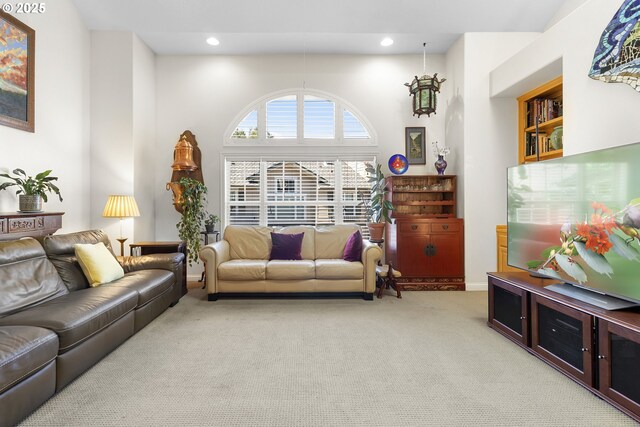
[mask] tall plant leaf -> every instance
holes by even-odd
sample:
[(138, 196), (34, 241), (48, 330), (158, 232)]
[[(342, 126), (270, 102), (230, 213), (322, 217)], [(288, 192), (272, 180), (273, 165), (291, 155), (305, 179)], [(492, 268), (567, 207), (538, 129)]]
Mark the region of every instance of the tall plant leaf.
[(619, 255), (624, 258), (628, 260), (635, 261), (640, 261), (639, 257), (640, 254), (636, 248), (630, 244), (627, 243), (623, 238), (616, 234), (614, 233), (609, 235), (609, 239), (613, 246), (613, 250)]
[(579, 254), (588, 266), (598, 273), (603, 274), (609, 276), (613, 274), (613, 270), (611, 266), (604, 256), (586, 248), (585, 244), (581, 242), (575, 241), (574, 245), (577, 250)]
[(580, 283), (584, 283), (587, 279), (586, 274), (580, 265), (575, 262), (570, 256), (557, 254), (555, 257), (555, 259), (558, 264), (567, 274), (575, 279)]

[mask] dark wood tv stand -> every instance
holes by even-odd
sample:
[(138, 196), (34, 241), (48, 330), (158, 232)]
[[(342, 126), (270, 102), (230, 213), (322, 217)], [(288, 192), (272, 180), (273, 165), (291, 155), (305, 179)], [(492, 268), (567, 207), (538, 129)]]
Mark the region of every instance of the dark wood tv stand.
[(527, 272), (488, 273), (489, 306), (488, 325), (600, 397), (640, 422), (640, 332), (640, 310), (608, 311), (543, 288), (554, 280), (533, 278)]

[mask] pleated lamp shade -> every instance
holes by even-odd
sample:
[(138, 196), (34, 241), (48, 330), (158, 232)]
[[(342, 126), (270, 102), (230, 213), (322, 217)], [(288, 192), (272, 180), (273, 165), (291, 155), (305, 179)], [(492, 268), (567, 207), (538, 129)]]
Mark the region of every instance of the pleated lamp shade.
[(103, 213), (103, 217), (115, 217), (119, 218), (130, 217), (138, 217), (140, 214), (137, 204), (133, 196), (117, 195), (110, 195), (105, 206)]

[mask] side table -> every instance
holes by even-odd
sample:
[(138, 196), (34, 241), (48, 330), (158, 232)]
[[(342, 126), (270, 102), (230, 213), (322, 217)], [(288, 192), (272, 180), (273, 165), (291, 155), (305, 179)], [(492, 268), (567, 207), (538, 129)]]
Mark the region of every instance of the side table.
[(183, 267), (183, 272), (182, 295), (186, 295), (187, 291), (187, 248), (185, 242), (179, 241), (158, 241), (154, 242), (135, 242), (130, 244), (130, 252), (133, 257), (135, 249), (139, 249), (139, 255), (145, 255), (163, 253), (172, 253), (179, 252), (184, 254)]
[[(401, 276), (400, 272), (392, 267), (391, 262), (387, 264), (382, 264), (380, 261), (376, 267), (376, 286), (378, 287), (377, 294), (377, 298), (382, 298), (384, 290), (390, 288), (396, 290), (397, 298), (402, 298), (401, 293), (401, 286), (397, 282), (397, 278)], [(384, 243), (384, 239), (376, 240), (370, 239), (370, 242), (376, 244), (381, 248)]]
[[(219, 241), (220, 236), (220, 232), (215, 230), (211, 232), (203, 231), (201, 231), (201, 233), (204, 237), (204, 244), (207, 245), (209, 244), (209, 235), (211, 235), (215, 236), (215, 242)], [(199, 282), (203, 282), (203, 286), (202, 289), (206, 289), (206, 280), (205, 282), (206, 276), (204, 269), (203, 271)]]

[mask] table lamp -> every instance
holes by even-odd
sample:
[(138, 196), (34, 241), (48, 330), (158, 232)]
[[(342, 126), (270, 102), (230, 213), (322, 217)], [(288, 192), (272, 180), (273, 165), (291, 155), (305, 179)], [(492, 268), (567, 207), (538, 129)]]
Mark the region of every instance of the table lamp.
[(128, 239), (123, 237), (123, 218), (130, 217), (136, 217), (140, 216), (139, 209), (133, 196), (117, 195), (110, 195), (105, 206), (103, 213), (103, 217), (115, 217), (120, 219), (120, 237), (116, 240), (120, 242), (121, 256), (124, 256), (124, 242)]

